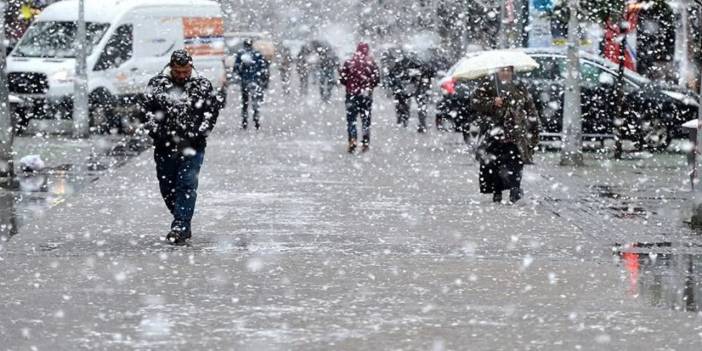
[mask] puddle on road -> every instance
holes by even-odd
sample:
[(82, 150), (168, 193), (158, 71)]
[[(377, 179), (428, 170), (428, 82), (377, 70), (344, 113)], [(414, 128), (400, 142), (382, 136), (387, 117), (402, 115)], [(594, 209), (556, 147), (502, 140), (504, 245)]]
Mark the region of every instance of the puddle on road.
[(111, 148), (102, 154), (95, 154), (87, 158), (83, 164), (62, 164), (36, 172), (24, 172), (20, 171), (17, 175), (17, 188), (10, 190), (0, 190), (0, 241), (5, 241), (21, 232), (21, 228), (35, 219), (42, 216), (47, 210), (64, 202), (66, 198), (80, 191), (93, 182), (97, 181), (107, 170), (121, 167), (131, 158), (142, 152), (149, 146), (139, 143), (134, 138), (115, 142)]
[(671, 309), (677, 311), (698, 312), (702, 311), (702, 255), (700, 247), (692, 246), (679, 247), (669, 242), (659, 243), (634, 243), (615, 247), (625, 275), (627, 295), (634, 298), (640, 299), (655, 307)]

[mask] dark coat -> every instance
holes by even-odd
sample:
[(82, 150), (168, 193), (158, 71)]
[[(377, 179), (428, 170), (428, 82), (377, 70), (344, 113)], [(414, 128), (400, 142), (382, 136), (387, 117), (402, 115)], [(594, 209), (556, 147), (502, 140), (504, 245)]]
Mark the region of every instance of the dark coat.
[(389, 62), (389, 67), (387, 71), (387, 83), (393, 94), (397, 96), (417, 96), (426, 94), (431, 88), (431, 82), (435, 74), (433, 67), (420, 59), (415, 54), (403, 53)]
[(486, 136), (478, 150), (478, 158), (480, 162), (479, 175), (479, 184), (481, 193), (493, 193), (520, 187), (523, 167), (523, 163), (519, 149), (515, 143), (505, 142)]
[(182, 87), (174, 83), (167, 69), (149, 81), (142, 107), (147, 116), (145, 127), (154, 141), (157, 150), (180, 152), (187, 148), (199, 150), (206, 148), (206, 139), (214, 127), (220, 111), (224, 104), (224, 99), (219, 92), (215, 90), (209, 80), (195, 73)]
[(245, 46), (237, 53), (234, 68), (236, 74), (240, 77), (241, 83), (244, 87), (253, 84), (265, 89), (268, 85), (270, 76), (269, 67), (269, 63), (263, 55), (257, 50), (251, 46)]
[[(530, 161), (533, 153), (533, 137), (538, 143), (538, 114), (532, 98), (525, 85), (516, 79), (512, 84), (498, 84), (495, 76), (483, 79), (475, 93), (472, 101), (474, 110), (480, 114), (478, 118), (483, 140), (478, 150), (478, 158), (480, 162), (479, 180), (481, 193), (492, 193), (520, 187), (523, 167), (525, 161)], [(495, 106), (495, 99), (499, 96), (504, 100), (501, 107)]]
[[(493, 135), (506, 142), (512, 142), (517, 145), (524, 161), (531, 161), (534, 148), (538, 145), (539, 137), (539, 114), (532, 97), (525, 84), (516, 79), (510, 84), (501, 84), (497, 82), (495, 76), (491, 76), (482, 80), (473, 97), (472, 104), (473, 109), (479, 113), (478, 120), (483, 134), (501, 129), (503, 136)], [(501, 96), (504, 102), (501, 108), (495, 107), (495, 98)]]
[(364, 43), (359, 44), (356, 52), (353, 57), (344, 63), (339, 72), (339, 82), (346, 87), (346, 91), (348, 95), (363, 95), (370, 96), (373, 89), (380, 83), (380, 72), (377, 65), (370, 55), (368, 46)]

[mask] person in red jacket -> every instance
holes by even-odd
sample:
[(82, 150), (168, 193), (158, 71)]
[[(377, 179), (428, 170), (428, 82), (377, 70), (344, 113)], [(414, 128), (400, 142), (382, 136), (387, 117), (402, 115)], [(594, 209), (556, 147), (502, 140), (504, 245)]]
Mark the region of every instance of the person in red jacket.
[(340, 81), (346, 88), (346, 104), (348, 137), (349, 141), (348, 152), (353, 153), (357, 146), (357, 118), (359, 114), (362, 122), (362, 151), (365, 152), (369, 149), (373, 89), (379, 84), (380, 79), (380, 75), (378, 67), (370, 54), (368, 44), (362, 42), (358, 44), (356, 51), (352, 57), (343, 64), (339, 71)]

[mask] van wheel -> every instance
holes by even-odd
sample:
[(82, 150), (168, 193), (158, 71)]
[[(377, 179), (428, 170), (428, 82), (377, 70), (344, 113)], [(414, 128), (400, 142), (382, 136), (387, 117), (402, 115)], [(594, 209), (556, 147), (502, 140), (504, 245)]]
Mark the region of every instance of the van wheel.
[(116, 122), (114, 110), (115, 99), (111, 95), (110, 93), (103, 89), (98, 89), (89, 94), (89, 123), (91, 132), (102, 134), (120, 130), (121, 128), (120, 124)]

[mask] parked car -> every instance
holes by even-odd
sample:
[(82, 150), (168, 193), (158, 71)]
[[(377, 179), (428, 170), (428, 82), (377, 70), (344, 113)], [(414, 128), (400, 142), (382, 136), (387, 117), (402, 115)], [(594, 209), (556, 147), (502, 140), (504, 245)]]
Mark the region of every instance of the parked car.
[[(216, 2), (204, 0), (139, 0), (119, 1), (85, 0), (85, 13), (87, 36), (87, 69), (91, 127), (124, 127), (124, 121), (115, 117), (118, 109), (134, 109), (149, 80), (163, 69), (174, 50), (185, 48), (191, 52), (198, 72), (211, 80), (217, 88), (225, 85), (223, 23), (220, 7)], [(72, 115), (72, 96), (74, 92), (76, 47), (74, 43), (77, 30), (78, 0), (66, 0), (49, 5), (37, 18), (23, 36), (7, 60), (9, 91), (17, 96), (24, 102), (14, 107), (19, 123), (26, 123), (31, 118), (57, 118), (70, 119)]]
[[(697, 113), (698, 99), (695, 93), (678, 87), (650, 80), (632, 71), (624, 70), (624, 80), (623, 119), (618, 118), (619, 112), (616, 96), (616, 81), (619, 67), (606, 59), (581, 51), (580, 60), (582, 117), (583, 138), (587, 140), (600, 140), (613, 137), (617, 131), (623, 138), (635, 141), (638, 147), (653, 150), (664, 150), (673, 138), (685, 137), (685, 132), (679, 127), (682, 123), (695, 117)], [(525, 49), (525, 52), (537, 61), (541, 67), (530, 72), (518, 73), (519, 77), (526, 83), (534, 98), (540, 115), (542, 139), (556, 139), (561, 137), (563, 111), (564, 81), (566, 69), (566, 51), (555, 49)], [(453, 121), (456, 131), (466, 131), (477, 116), (471, 108), (470, 100), (477, 85), (476, 81), (455, 80), (451, 78), (452, 68), (441, 82), (442, 98), (438, 104), (437, 120)]]

